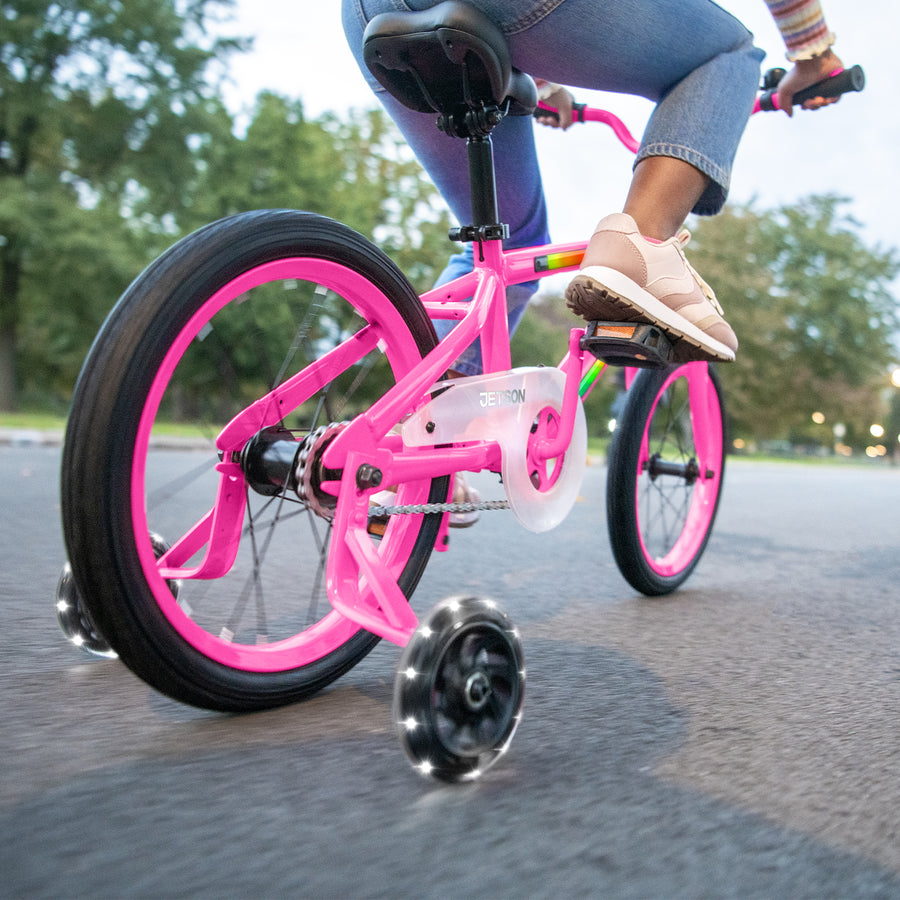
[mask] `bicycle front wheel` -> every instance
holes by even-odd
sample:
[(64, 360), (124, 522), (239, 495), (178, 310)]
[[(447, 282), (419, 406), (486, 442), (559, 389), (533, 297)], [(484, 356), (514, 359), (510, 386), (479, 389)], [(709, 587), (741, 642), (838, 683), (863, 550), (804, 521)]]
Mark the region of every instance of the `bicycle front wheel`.
[(721, 384), (715, 371), (705, 363), (689, 363), (673, 369), (643, 369), (629, 389), (625, 410), (616, 428), (610, 450), (607, 489), (607, 512), (612, 550), (620, 571), (632, 587), (649, 596), (668, 594), (678, 588), (692, 573), (704, 551), (712, 530), (721, 492), (725, 459), (725, 423)]
[[(148, 684), (180, 701), (212, 709), (245, 710), (275, 706), (311, 695), (357, 663), (379, 640), (329, 607), (325, 579), (337, 499), (323, 484), (340, 480), (340, 473), (324, 469), (323, 452), (350, 419), (364, 411), (437, 344), (433, 328), (414, 290), (387, 257), (354, 231), (320, 216), (284, 210), (243, 214), (209, 225), (175, 245), (137, 279), (110, 314), (85, 364), (75, 392), (63, 456), (62, 513), (67, 550), (82, 601), (118, 656)], [(381, 536), (370, 536), (377, 553), (408, 599), (418, 582), (436, 538), (441, 516), (395, 516)], [(447, 495), (447, 477), (400, 485), (397, 503), (443, 502)], [(212, 536), (231, 513), (236, 524), (222, 548), (235, 557), (203, 570)]]

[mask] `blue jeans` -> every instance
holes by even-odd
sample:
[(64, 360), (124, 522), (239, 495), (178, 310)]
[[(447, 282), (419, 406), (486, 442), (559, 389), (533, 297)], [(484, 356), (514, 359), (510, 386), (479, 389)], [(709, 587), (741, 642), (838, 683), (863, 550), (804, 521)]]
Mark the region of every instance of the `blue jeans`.
[[(573, 87), (640, 95), (657, 103), (643, 136), (635, 163), (650, 155), (681, 158), (710, 177), (711, 183), (693, 211), (706, 216), (719, 212), (727, 196), (734, 157), (755, 98), (763, 52), (753, 46), (751, 34), (737, 19), (709, 0), (467, 0), (487, 14), (507, 36), (513, 66), (534, 76)], [(370, 18), (384, 11), (417, 10), (434, 6), (437, 0), (342, 0), (343, 23), (348, 42), (365, 76), (461, 225), (471, 221), (465, 142), (437, 131), (434, 115), (409, 111), (385, 92), (366, 69), (361, 53), (362, 33)], [(493, 132), (501, 220), (511, 225), (507, 249), (548, 242), (547, 215), (530, 117), (507, 117)], [(535, 284), (509, 288), (510, 330), (516, 327)], [(466, 256), (453, 258), (438, 284), (464, 272)], [(480, 372), (480, 357), (475, 353), (455, 367), (466, 375)], [(448, 322), (435, 322), (441, 337), (453, 326)]]

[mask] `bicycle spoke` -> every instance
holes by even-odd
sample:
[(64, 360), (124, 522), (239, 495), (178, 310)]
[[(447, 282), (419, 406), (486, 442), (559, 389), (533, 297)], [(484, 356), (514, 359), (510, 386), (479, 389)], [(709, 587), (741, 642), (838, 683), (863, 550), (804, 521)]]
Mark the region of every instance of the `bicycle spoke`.
[(148, 494), (147, 501), (147, 508), (148, 512), (177, 496), (187, 487), (212, 471), (215, 464), (214, 460), (206, 459), (194, 468), (171, 480), (161, 487)]
[[(644, 467), (644, 476), (647, 482), (642, 498), (641, 528), (648, 551), (657, 560), (664, 558), (671, 550), (683, 532), (693, 497), (693, 482), (689, 480), (690, 465), (696, 454), (694, 446), (692, 430), (683, 426), (690, 421), (690, 397), (683, 379), (679, 379), (659, 396), (649, 438), (650, 456)], [(657, 460), (669, 465), (676, 463), (684, 468), (684, 475), (676, 474), (677, 470), (667, 472)]]
[[(328, 293), (327, 288), (321, 285), (316, 285), (313, 291), (314, 298), (321, 298), (312, 302), (298, 327), (293, 340), (282, 363), (281, 367), (272, 384), (273, 389), (282, 382), (290, 364), (293, 360), (300, 347), (305, 345), (306, 340), (310, 333), (313, 324), (320, 318), (324, 305), (324, 300)], [(307, 362), (313, 361), (314, 357), (307, 354)]]
[(324, 597), (323, 584), (325, 578), (328, 553), (333, 529), (329, 523), (325, 539), (319, 543), (315, 523), (313, 523), (313, 531), (319, 545), (319, 564), (310, 591), (310, 599), (305, 624), (307, 628), (319, 619), (318, 609), (320, 596)]

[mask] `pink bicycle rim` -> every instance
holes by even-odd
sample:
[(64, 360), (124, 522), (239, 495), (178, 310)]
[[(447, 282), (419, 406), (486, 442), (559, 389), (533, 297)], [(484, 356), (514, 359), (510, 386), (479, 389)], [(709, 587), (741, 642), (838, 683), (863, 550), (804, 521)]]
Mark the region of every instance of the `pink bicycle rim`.
[[(131, 516), (135, 535), (149, 535), (145, 497), (145, 460), (148, 454), (151, 431), (164, 393), (179, 362), (196, 334), (219, 310), (254, 287), (276, 280), (295, 279), (314, 282), (352, 299), (354, 307), (365, 317), (392, 335), (392, 369), (403, 372), (420, 360), (420, 355), (411, 338), (398, 347), (400, 336), (409, 334), (399, 314), (388, 299), (363, 276), (336, 263), (312, 258), (289, 258), (261, 265), (247, 271), (222, 287), (201, 306), (178, 335), (166, 355), (154, 379), (140, 420), (135, 442), (131, 480)], [(289, 638), (267, 644), (237, 644), (210, 633), (193, 621), (175, 599), (158, 570), (158, 563), (148, 539), (136, 541), (139, 559), (148, 585), (161, 611), (184, 640), (206, 657), (234, 669), (261, 672), (285, 671), (320, 659), (344, 644), (360, 629), (357, 624), (332, 610), (313, 626)], [(392, 524), (392, 539), (379, 547), (392, 574), (398, 576), (408, 558), (417, 533), (417, 528)]]

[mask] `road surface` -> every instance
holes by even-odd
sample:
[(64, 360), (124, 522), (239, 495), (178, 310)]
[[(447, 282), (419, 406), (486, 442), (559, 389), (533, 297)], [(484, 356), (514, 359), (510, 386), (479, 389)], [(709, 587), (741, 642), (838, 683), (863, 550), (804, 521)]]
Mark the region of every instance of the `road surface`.
[(900, 897), (900, 469), (731, 463), (716, 531), (703, 562), (682, 591), (665, 600), (638, 597), (618, 574), (609, 549), (604, 509), (604, 466), (588, 467), (580, 501), (567, 521), (548, 535), (530, 535), (504, 512), (486, 512), (477, 527), (453, 535), (450, 553), (435, 555), (414, 600), (419, 611), (451, 592), (472, 591), (498, 599), (522, 631), (528, 672), (524, 719), (508, 756), (479, 783), (463, 787), (436, 786), (412, 772), (393, 734), (390, 713), (392, 677), (399, 649), (386, 643), (326, 692), (303, 704), (257, 715), (229, 716), (184, 707), (151, 691), (116, 661), (92, 660), (62, 639), (51, 603), (63, 551), (58, 522), (58, 448), (40, 446), (0, 447), (0, 592), (6, 623), (0, 649), (0, 896), (241, 897)]

